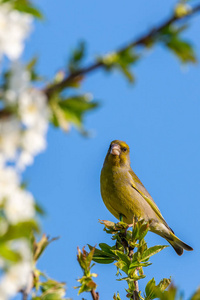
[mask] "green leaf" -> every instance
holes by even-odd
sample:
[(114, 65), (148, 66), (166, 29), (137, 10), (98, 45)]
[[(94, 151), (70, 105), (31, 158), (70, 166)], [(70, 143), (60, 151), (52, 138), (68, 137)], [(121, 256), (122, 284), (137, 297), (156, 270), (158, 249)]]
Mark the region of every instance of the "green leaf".
[(41, 205), (39, 203), (35, 202), (35, 209), (38, 214), (44, 216), (45, 215), (45, 211)]
[(52, 117), (51, 120), (52, 124), (56, 127), (59, 127), (66, 132), (69, 131), (70, 127), (70, 125), (69, 121), (66, 117), (64, 112), (63, 109), (60, 108), (59, 104), (55, 101), (51, 101), (50, 104), (51, 109), (52, 113)]
[(87, 252), (86, 259), (87, 266), (91, 266), (90, 265), (92, 261), (93, 256), (95, 251), (95, 247), (93, 247), (93, 248), (88, 254)]
[(192, 49), (192, 45), (185, 41), (181, 40), (177, 38), (173, 38), (167, 43), (166, 44), (167, 47), (173, 51), (180, 60), (184, 63), (190, 62), (195, 63), (197, 62), (197, 59), (193, 47)]
[(146, 267), (151, 265), (153, 263), (147, 262), (142, 262), (144, 263), (136, 261), (135, 261), (131, 263), (129, 269), (135, 268), (134, 269), (141, 267)]
[(112, 247), (108, 245), (105, 243), (100, 243), (99, 246), (104, 252), (109, 254), (113, 255), (113, 251), (112, 250), (116, 247)]
[(199, 300), (200, 298), (200, 287), (199, 287), (196, 292), (195, 292), (191, 298), (191, 300)]
[(140, 241), (145, 237), (149, 229), (149, 223), (145, 221), (142, 219), (143, 220), (136, 221), (132, 220), (134, 221), (133, 226), (132, 233), (132, 237), (133, 241), (139, 240)]
[[(111, 252), (113, 251), (106, 251), (106, 252), (102, 250), (100, 250), (96, 248), (95, 249), (93, 256), (93, 261), (98, 262), (96, 263), (107, 264), (114, 262), (117, 258), (117, 256), (116, 256)], [(89, 249), (92, 250), (93, 248), (92, 246), (88, 245)], [(115, 247), (110, 247), (111, 249)], [(107, 246), (109, 247), (108, 244)]]
[(33, 57), (28, 63), (26, 66), (27, 71), (30, 73), (31, 81), (44, 81), (44, 78), (42, 76), (38, 75), (38, 73), (36, 71), (36, 67), (38, 59), (38, 57)]
[(167, 245), (156, 245), (158, 246), (154, 246), (149, 248), (142, 254), (141, 261), (147, 260), (149, 258), (159, 252), (167, 247), (170, 247)]
[(138, 238), (140, 242), (145, 237), (149, 230), (149, 224), (145, 222), (146, 223), (141, 224), (141, 227), (139, 229), (139, 237)]
[(162, 29), (157, 35), (156, 38), (158, 41), (162, 41), (166, 47), (168, 47), (181, 61), (181, 62), (185, 63), (189, 62), (196, 63), (197, 59), (193, 48), (191, 44), (181, 38), (180, 35), (186, 28), (187, 30), (187, 26), (179, 26), (172, 25), (170, 24)]
[(100, 224), (103, 224), (105, 226), (104, 231), (105, 231), (110, 234), (113, 234), (118, 232), (118, 231), (122, 233), (122, 232), (125, 233), (125, 231), (128, 227), (128, 224), (123, 222), (120, 222), (116, 223), (105, 220), (99, 220)]
[(116, 265), (118, 269), (119, 269), (126, 273), (127, 275), (128, 273), (128, 268), (129, 270), (127, 263), (121, 260), (119, 260), (115, 263), (113, 264)]
[[(167, 291), (161, 292), (158, 291), (157, 294), (157, 298), (159, 298), (161, 300), (173, 300), (177, 299), (176, 294), (177, 296), (177, 288), (171, 284), (168, 289)], [(181, 298), (179, 299), (181, 300)]]
[(101, 256), (94, 255), (93, 260), (95, 262), (101, 264), (109, 264), (114, 262), (116, 260), (109, 257), (101, 255)]
[(84, 58), (85, 58), (86, 50), (85, 42), (81, 41), (78, 45), (76, 49), (73, 51), (72, 52), (71, 56), (69, 60), (69, 69), (71, 73), (76, 72), (81, 66), (81, 64)]
[(113, 299), (116, 300), (121, 300), (119, 293), (116, 294), (118, 295), (114, 294)]
[(160, 291), (164, 291), (169, 285), (171, 282), (171, 277), (170, 279), (166, 278), (162, 279), (158, 285), (158, 286), (160, 290)]
[(113, 253), (117, 256), (119, 256), (117, 257), (121, 259), (120, 260), (124, 262), (127, 266), (128, 268), (129, 266), (131, 262), (131, 261), (127, 254), (125, 254), (122, 252), (118, 250), (112, 250)]
[(8, 260), (15, 263), (21, 260), (21, 255), (17, 252), (10, 249), (5, 243), (1, 243), (0, 246), (0, 255), (3, 259)]
[(134, 77), (131, 71), (130, 70), (130, 66), (136, 62), (139, 58), (140, 56), (134, 52), (134, 51), (133, 47), (130, 47), (118, 52), (116, 52), (110, 53), (101, 58), (98, 58), (98, 61), (102, 63), (105, 67), (105, 70), (109, 71), (115, 68), (121, 71), (125, 76), (131, 83), (134, 82)]
[(42, 13), (29, 2), (24, 0), (19, 0), (15, 1), (12, 2), (14, 2), (13, 4), (13, 8), (19, 11), (30, 14), (34, 17), (42, 20), (43, 18), (43, 17)]
[(148, 300), (155, 299), (154, 295), (156, 287), (156, 283), (154, 278), (152, 278), (147, 284), (145, 288), (145, 291), (146, 295), (145, 300)]
[(82, 253), (78, 246), (78, 250), (77, 259), (80, 265), (84, 272), (84, 275), (86, 275), (86, 277), (90, 276), (90, 271), (93, 265), (91, 267), (90, 265), (93, 258), (94, 253), (95, 251), (95, 247), (93, 247), (89, 253), (85, 250), (85, 247), (82, 248)]
[[(167, 279), (167, 278), (162, 279), (158, 285), (156, 286), (155, 280), (153, 277), (147, 284), (145, 289), (146, 297), (145, 295), (145, 300), (151, 300), (157, 298), (165, 300), (171, 299), (171, 296), (166, 298), (165, 295), (167, 295), (168, 297), (171, 293), (170, 291), (168, 295), (168, 291), (164, 293), (165, 289), (168, 287), (171, 282), (171, 279)], [(172, 300), (174, 299), (174, 292), (172, 292)]]
[(91, 110), (97, 108), (99, 104), (98, 102), (90, 101), (90, 96), (87, 94), (83, 95), (77, 96), (72, 96), (68, 98), (64, 99), (55, 98), (51, 99), (50, 104), (53, 116), (51, 122), (57, 127), (61, 127), (64, 131), (68, 131), (70, 127), (70, 123), (74, 125), (80, 130), (84, 133), (83, 128), (83, 120), (85, 113), (86, 113)]
[(88, 292), (92, 290), (95, 290), (97, 286), (95, 282), (92, 280), (91, 276), (83, 276), (82, 278), (77, 280), (77, 281), (81, 283), (81, 286), (77, 287), (74, 288), (79, 288), (78, 294), (81, 294), (83, 292)]
[(62, 300), (63, 298), (62, 297), (55, 293), (50, 293), (52, 294), (49, 294), (42, 296), (42, 299), (45, 300)]
[(36, 242), (36, 240), (33, 241), (33, 257), (34, 261), (37, 261), (41, 255), (47, 247), (48, 245), (54, 241), (60, 239), (57, 237), (51, 239), (47, 236), (44, 233), (42, 237), (40, 240), (41, 241)]
[(94, 254), (95, 248), (94, 246), (89, 253), (87, 253), (83, 246), (82, 251), (81, 251), (78, 246), (78, 250), (77, 259), (82, 269), (84, 274), (81, 279), (76, 280), (82, 284), (78, 287), (76, 287), (74, 288), (79, 288), (78, 294), (83, 293), (81, 292), (95, 290), (97, 285), (96, 284), (92, 279), (92, 277), (97, 277), (97, 274), (93, 273), (90, 273), (90, 271), (93, 265), (92, 266), (90, 265)]
[(64, 294), (65, 296), (65, 291), (66, 285), (65, 283), (56, 281), (52, 279), (48, 279), (47, 281), (41, 283), (41, 290), (42, 292), (41, 299), (50, 300), (59, 300), (63, 299)]
[(33, 70), (35, 67), (37, 63), (38, 59), (37, 57), (33, 57), (28, 63), (26, 66), (26, 68), (29, 72)]
[(39, 228), (38, 225), (35, 220), (29, 220), (31, 221), (22, 222), (15, 225), (10, 225), (7, 231), (4, 235), (0, 236), (0, 243), (6, 242), (7, 241), (24, 237), (29, 238), (30, 238), (31, 235), (33, 231), (38, 232), (39, 232)]
[(83, 126), (82, 125), (83, 119), (84, 114), (90, 110), (91, 110), (98, 107), (99, 104), (98, 103), (93, 101), (91, 103), (87, 94), (85, 95), (71, 97), (61, 101), (58, 103), (64, 114), (66, 119), (67, 120), (72, 123), (79, 127)]

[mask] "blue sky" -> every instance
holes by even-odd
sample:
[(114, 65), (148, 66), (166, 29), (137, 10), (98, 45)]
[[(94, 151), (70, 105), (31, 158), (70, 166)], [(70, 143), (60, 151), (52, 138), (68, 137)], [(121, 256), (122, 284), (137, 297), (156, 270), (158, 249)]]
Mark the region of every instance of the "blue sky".
[[(72, 287), (77, 285), (76, 279), (82, 276), (82, 272), (76, 261), (76, 248), (89, 244), (94, 245), (102, 242), (113, 243), (103, 231), (103, 226), (98, 223), (98, 219), (116, 220), (107, 210), (101, 198), (99, 178), (102, 165), (110, 142), (115, 139), (125, 140), (131, 148), (131, 164), (133, 169), (144, 184), (156, 202), (169, 225), (182, 240), (194, 248), (194, 252), (186, 252), (179, 258), (171, 247), (166, 249), (151, 259), (154, 264), (145, 270), (146, 278), (140, 282), (141, 291), (153, 276), (158, 283), (163, 277), (172, 276), (172, 280), (188, 298), (200, 283), (199, 197), (200, 193), (199, 163), (200, 141), (199, 137), (200, 119), (200, 70), (199, 65), (182, 66), (173, 55), (160, 46), (156, 46), (153, 50), (145, 53), (144, 58), (132, 69), (136, 76), (136, 85), (131, 85), (118, 73), (108, 74), (98, 71), (86, 77), (81, 92), (91, 92), (101, 103), (100, 108), (86, 116), (85, 123), (86, 128), (92, 130), (93, 137), (88, 139), (83, 137), (73, 129), (68, 135), (51, 127), (48, 136), (48, 147), (46, 152), (37, 157), (34, 164), (25, 172), (25, 177), (29, 182), (29, 187), (48, 214), (42, 220), (43, 231), (52, 236), (61, 236), (60, 240), (51, 244), (39, 263), (39, 267), (53, 278), (67, 282), (67, 296), (76, 299), (81, 299)], [(68, 1), (60, 0), (54, 1), (35, 1), (44, 13), (45, 21), (36, 24), (35, 29), (27, 44), (25, 55), (26, 60), (37, 54), (39, 58), (38, 70), (48, 78), (52, 78), (56, 71), (63, 69), (70, 52), (79, 41), (85, 39), (88, 44), (88, 62), (98, 55), (110, 51), (143, 33), (150, 27), (157, 24), (169, 15), (175, 1), (142, 0), (121, 2), (117, 0), (104, 1)], [(96, 265), (92, 270), (100, 275), (96, 280), (101, 299), (112, 299), (114, 292), (120, 291), (121, 299), (125, 299), (124, 283), (115, 281), (115, 267), (111, 265)], [(196, 16), (185, 34), (194, 44), (198, 57), (200, 48), (199, 32), (200, 24), (200, 17)], [(148, 233), (147, 240), (149, 245), (166, 244), (165, 240), (152, 233)], [(82, 295), (89, 300), (91, 295)]]

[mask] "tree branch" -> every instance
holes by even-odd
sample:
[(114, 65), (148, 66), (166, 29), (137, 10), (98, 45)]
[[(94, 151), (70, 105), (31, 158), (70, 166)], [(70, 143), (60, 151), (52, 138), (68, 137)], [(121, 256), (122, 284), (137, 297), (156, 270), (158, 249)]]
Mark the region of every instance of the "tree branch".
[(28, 298), (28, 293), (25, 291), (23, 291), (22, 294), (22, 300), (27, 300)]
[(133, 293), (133, 300), (140, 300), (139, 293), (139, 286), (138, 281), (134, 281), (135, 287), (135, 291)]
[[(185, 20), (191, 17), (200, 11), (200, 4), (199, 4), (190, 9), (187, 14), (182, 16), (178, 16), (174, 14), (169, 18), (165, 21), (156, 27), (153, 27), (148, 33), (143, 35), (137, 39), (132, 41), (128, 43), (124, 46), (115, 51), (116, 54), (119, 54), (128, 49), (137, 46), (144, 46), (149, 43), (147, 42), (153, 38), (166, 27), (180, 20)], [(54, 93), (57, 92), (61, 91), (68, 86), (74, 82), (77, 82), (81, 80), (83, 76), (92, 72), (98, 69), (102, 68), (106, 66), (106, 65), (102, 60), (93, 63), (74, 72), (69, 74), (61, 81), (57, 83), (51, 84), (51, 85), (44, 88), (43, 91), (46, 95), (48, 99), (49, 100)], [(6, 119), (11, 116), (12, 116), (13, 112), (9, 111), (5, 108), (4, 108), (0, 110), (0, 119)]]
[(34, 275), (32, 271), (31, 274), (30, 273), (29, 278), (27, 286), (25, 289), (21, 291), (22, 295), (22, 300), (27, 300), (30, 293), (33, 287), (33, 281)]
[[(175, 22), (179, 20), (183, 20), (187, 19), (195, 14), (200, 11), (200, 4), (199, 4), (190, 9), (187, 14), (182, 16), (178, 16), (174, 14), (168, 19), (158, 26), (151, 29), (147, 34), (143, 35), (137, 39), (130, 42), (126, 45), (120, 48), (115, 52), (119, 54), (121, 53), (127, 49), (142, 45), (145, 46), (148, 41), (148, 40), (153, 38), (161, 31), (166, 27)], [(49, 99), (53, 93), (58, 92), (62, 90), (68, 85), (74, 81), (77, 81), (79, 77), (81, 77), (97, 69), (99, 69), (105, 66), (105, 65), (102, 60), (101, 62), (95, 62), (90, 65), (78, 70), (77, 71), (72, 73), (67, 76), (60, 82), (52, 85), (44, 89), (44, 93), (46, 94)]]
[(99, 294), (97, 291), (96, 293), (94, 289), (91, 290), (92, 299), (95, 300), (99, 300)]

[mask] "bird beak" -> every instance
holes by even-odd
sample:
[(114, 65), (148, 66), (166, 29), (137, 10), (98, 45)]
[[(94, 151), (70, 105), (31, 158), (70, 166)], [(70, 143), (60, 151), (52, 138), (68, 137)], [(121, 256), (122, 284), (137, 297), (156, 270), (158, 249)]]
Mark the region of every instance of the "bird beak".
[(121, 153), (121, 150), (119, 145), (117, 144), (113, 144), (111, 147), (110, 153), (113, 155), (118, 155), (118, 157)]

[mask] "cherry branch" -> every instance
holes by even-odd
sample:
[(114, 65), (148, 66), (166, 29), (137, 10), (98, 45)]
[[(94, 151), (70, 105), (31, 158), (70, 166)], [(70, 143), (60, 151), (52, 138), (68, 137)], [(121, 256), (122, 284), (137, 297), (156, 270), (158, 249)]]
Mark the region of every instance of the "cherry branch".
[[(185, 20), (191, 17), (195, 14), (200, 11), (200, 3), (192, 8), (185, 14), (179, 16), (175, 13), (169, 18), (161, 24), (156, 27), (153, 27), (148, 33), (143, 35), (137, 39), (130, 42), (124, 46), (119, 48), (115, 53), (120, 54), (126, 50), (132, 48), (136, 46), (145, 46), (148, 42), (150, 40), (153, 38), (166, 27), (174, 23), (179, 20)], [(61, 82), (57, 83), (45, 88), (44, 92), (49, 99), (53, 93), (61, 91), (71, 83), (75, 81), (78, 81), (79, 78), (98, 69), (105, 67), (107, 65), (102, 61), (97, 61), (72, 73), (71, 73), (64, 78)]]
[[(174, 12), (172, 16), (156, 27), (154, 27), (145, 34), (121, 47), (113, 53), (120, 54), (129, 49), (138, 46), (144, 46), (148, 45), (150, 41), (158, 35), (162, 30), (168, 26), (173, 24), (178, 21), (185, 21), (200, 11), (200, 3), (192, 8), (187, 10), (185, 14), (179, 15)], [(52, 95), (61, 91), (72, 84), (80, 81), (86, 75), (94, 71), (102, 68), (106, 68), (106, 62), (103, 60), (106, 55), (101, 57), (102, 59), (93, 63), (74, 72), (68, 74), (64, 79), (59, 82), (47, 86), (42, 90), (46, 95), (49, 102)], [(7, 108), (2, 108), (0, 111), (0, 120), (7, 119), (13, 115), (13, 111)]]
[(99, 300), (100, 298), (99, 299), (99, 294), (97, 291), (96, 293), (94, 289), (91, 290), (92, 299), (95, 300)]

